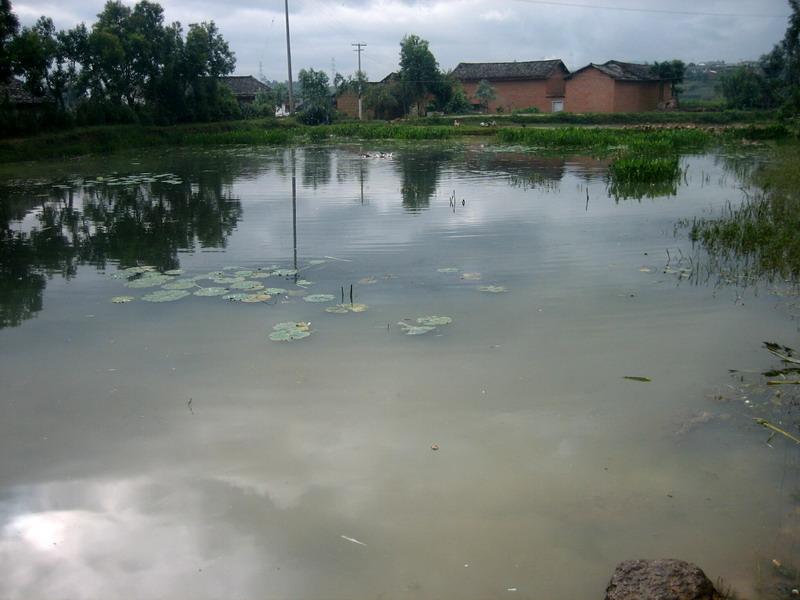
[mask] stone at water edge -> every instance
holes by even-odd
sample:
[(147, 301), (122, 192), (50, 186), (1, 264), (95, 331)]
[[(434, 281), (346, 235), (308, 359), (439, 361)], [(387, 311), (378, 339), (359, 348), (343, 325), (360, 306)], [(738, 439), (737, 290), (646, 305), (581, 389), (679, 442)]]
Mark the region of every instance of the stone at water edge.
[(616, 568), (606, 591), (605, 600), (723, 600), (723, 596), (715, 589), (713, 584), (699, 567), (691, 563), (675, 559), (660, 559), (658, 560), (629, 560), (621, 562)]

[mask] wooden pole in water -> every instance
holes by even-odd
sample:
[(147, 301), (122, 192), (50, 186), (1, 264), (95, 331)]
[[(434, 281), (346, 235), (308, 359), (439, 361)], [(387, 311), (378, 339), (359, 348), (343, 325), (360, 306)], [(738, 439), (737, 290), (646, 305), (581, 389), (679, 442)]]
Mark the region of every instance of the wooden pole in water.
[(353, 284), (351, 284), (350, 287), (350, 300), (351, 306), (353, 303)]

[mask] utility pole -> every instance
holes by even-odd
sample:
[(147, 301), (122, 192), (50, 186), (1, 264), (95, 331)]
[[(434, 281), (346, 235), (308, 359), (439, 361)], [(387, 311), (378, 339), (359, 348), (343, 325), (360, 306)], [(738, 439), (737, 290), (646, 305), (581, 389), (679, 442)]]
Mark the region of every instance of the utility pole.
[(289, 21), (288, 0), (285, 0), (285, 10), (286, 32), (287, 53), (288, 67), (288, 88), (289, 114), (294, 113), (293, 88), (293, 81), (291, 61), (291, 47), (290, 42)]
[(355, 47), (354, 51), (358, 53), (358, 69), (357, 73), (358, 83), (358, 114), (359, 120), (363, 120), (362, 107), (362, 86), (361, 53), (367, 45), (366, 43), (354, 43), (350, 45)]

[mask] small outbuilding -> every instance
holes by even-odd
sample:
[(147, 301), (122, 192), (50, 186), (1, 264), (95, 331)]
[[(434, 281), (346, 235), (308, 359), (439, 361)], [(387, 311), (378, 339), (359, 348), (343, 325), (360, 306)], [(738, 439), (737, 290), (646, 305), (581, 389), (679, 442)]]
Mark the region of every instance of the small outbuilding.
[(672, 82), (657, 75), (650, 65), (627, 63), (612, 60), (602, 64), (590, 64), (565, 76), (566, 89), (564, 110), (576, 113), (590, 113), (639, 112), (660, 110), (671, 108), (675, 102), (672, 96)]
[(479, 84), (484, 79), (494, 88), (495, 98), (488, 103), (488, 112), (510, 112), (514, 110), (534, 108), (541, 112), (558, 112), (564, 109), (565, 84), (564, 79), (570, 73), (563, 61), (556, 59), (518, 62), (460, 63), (451, 74), (460, 81), (470, 102), (477, 107), (482, 103), (474, 96)]
[(240, 105), (247, 105), (253, 103), (256, 97), (260, 93), (265, 93), (269, 92), (271, 88), (251, 75), (245, 76), (224, 76), (220, 78), (220, 81), (229, 88)]

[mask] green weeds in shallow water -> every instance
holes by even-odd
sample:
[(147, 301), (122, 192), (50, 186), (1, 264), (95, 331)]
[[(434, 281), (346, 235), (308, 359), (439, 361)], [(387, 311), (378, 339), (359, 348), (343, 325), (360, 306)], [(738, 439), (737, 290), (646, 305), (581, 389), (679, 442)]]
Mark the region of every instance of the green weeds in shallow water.
[(781, 159), (763, 168), (754, 174), (753, 183), (760, 187), (759, 191), (747, 197), (739, 207), (728, 206), (720, 217), (697, 219), (692, 221), (689, 234), (692, 241), (701, 245), (717, 263), (739, 262), (748, 264), (760, 275), (772, 279), (777, 277), (797, 283), (800, 279), (800, 147), (797, 152), (788, 153)]

